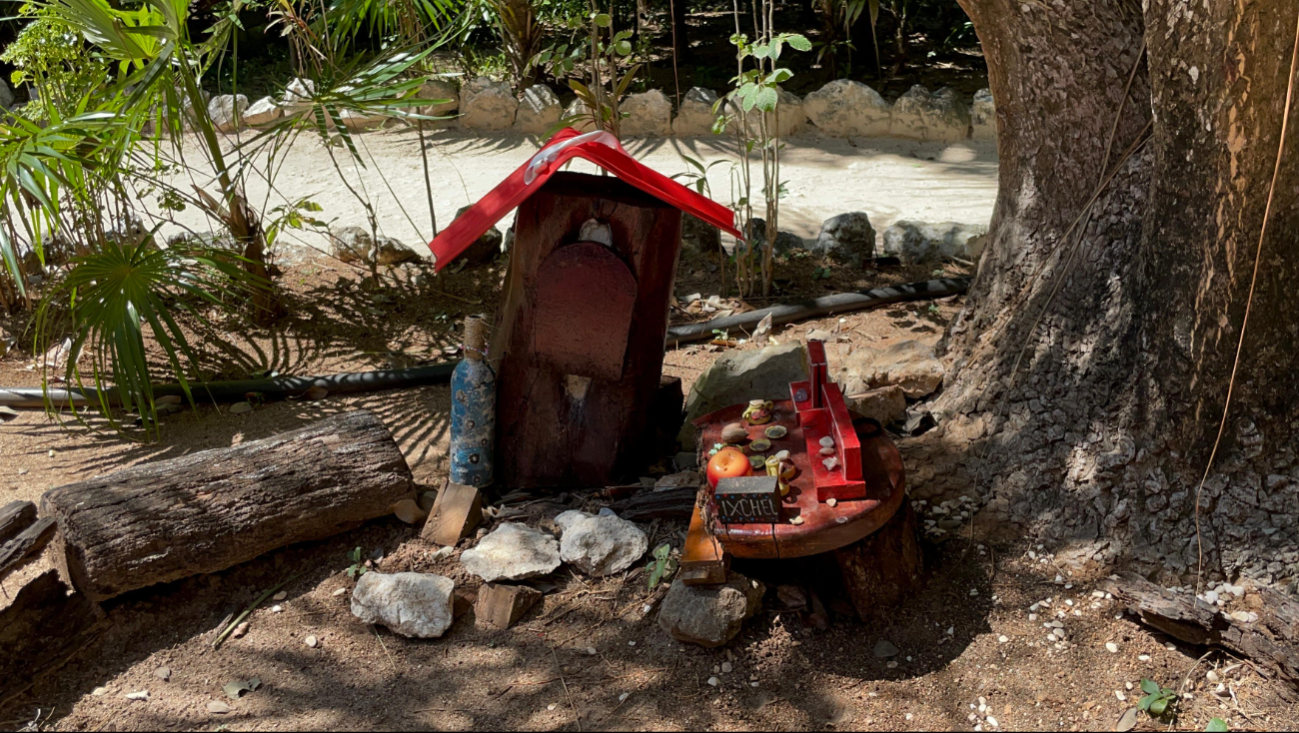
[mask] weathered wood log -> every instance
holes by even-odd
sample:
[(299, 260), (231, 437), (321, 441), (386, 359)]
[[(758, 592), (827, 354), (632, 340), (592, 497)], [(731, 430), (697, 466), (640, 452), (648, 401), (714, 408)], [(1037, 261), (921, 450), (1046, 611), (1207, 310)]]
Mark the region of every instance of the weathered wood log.
[(1299, 602), (1266, 587), (1251, 589), (1245, 602), (1259, 618), (1252, 622), (1238, 620), (1209, 604), (1190, 595), (1175, 594), (1135, 574), (1125, 573), (1112, 580), (1102, 582), (1100, 587), (1131, 608), (1147, 625), (1189, 644), (1222, 648), (1252, 660), (1295, 687), (1299, 687)]
[(0, 706), (27, 688), (38, 674), (50, 671), (65, 662), (70, 656), (93, 640), (108, 624), (102, 612), (82, 594), (68, 594), (68, 588), (60, 579), (57, 571), (49, 570), (32, 580), (17, 593), (13, 602), (0, 613), (0, 664)]
[(130, 468), (117, 473), (49, 490), (41, 499), (42, 514), (57, 519), (62, 554), (73, 586), (96, 602), (138, 588), (202, 573), (219, 571), (292, 543), (325, 538), (389, 513), (394, 502), (415, 496), (410, 469), (386, 427), (369, 412), (357, 411), (331, 417), (308, 426), (270, 438)]
[(56, 525), (52, 518), (44, 518), (33, 524), (9, 541), (0, 546), (0, 581), (38, 557), (41, 552), (55, 535)]
[(902, 505), (890, 520), (877, 531), (863, 539), (835, 551), (848, 595), (861, 620), (877, 619), (881, 613), (897, 607), (920, 587), (923, 573), (923, 554), (919, 543), (918, 522), (909, 500), (904, 500)]
[(0, 507), (0, 545), (5, 544), (32, 525), (37, 520), (37, 509), (34, 503), (26, 501), (16, 500)]
[(656, 491), (648, 488), (638, 492), (628, 499), (614, 503), (611, 508), (621, 517), (630, 521), (645, 521), (655, 519), (687, 519), (691, 517), (699, 490), (695, 485), (686, 487)]

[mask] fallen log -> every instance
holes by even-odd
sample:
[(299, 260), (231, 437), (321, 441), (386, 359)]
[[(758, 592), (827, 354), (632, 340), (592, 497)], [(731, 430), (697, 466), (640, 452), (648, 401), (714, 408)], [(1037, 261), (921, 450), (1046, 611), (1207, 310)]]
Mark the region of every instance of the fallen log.
[(1116, 579), (1102, 582), (1101, 587), (1137, 613), (1145, 624), (1188, 644), (1217, 647), (1250, 659), (1277, 677), (1299, 688), (1299, 602), (1265, 587), (1252, 589), (1244, 602), (1258, 618), (1254, 621), (1239, 620), (1192, 596), (1172, 593), (1134, 574), (1123, 574)]
[(695, 485), (658, 491), (647, 489), (634, 494), (631, 498), (614, 503), (611, 508), (621, 517), (630, 521), (646, 521), (656, 519), (687, 519), (691, 517), (699, 489)]
[(16, 500), (0, 507), (0, 545), (4, 544), (25, 530), (37, 520), (37, 509), (34, 503), (26, 501)]
[(50, 570), (36, 577), (19, 591), (11, 604), (0, 612), (0, 647), (5, 653), (0, 655), (0, 706), (4, 705), (10, 698), (28, 688), (37, 675), (57, 668), (76, 652), (91, 642), (108, 624), (101, 610), (81, 594), (68, 595), (68, 588), (59, 578), (58, 571)]
[(12, 539), (0, 546), (0, 581), (38, 557), (40, 553), (49, 543), (55, 534), (56, 525), (53, 519), (45, 518), (37, 521)]
[(197, 574), (222, 570), (288, 544), (325, 538), (389, 513), (394, 502), (415, 496), (410, 469), (387, 428), (370, 412), (355, 410), (274, 437), (139, 466), (45, 492), (40, 502), (43, 515), (57, 520), (62, 559), (74, 587), (96, 603), (128, 591)]

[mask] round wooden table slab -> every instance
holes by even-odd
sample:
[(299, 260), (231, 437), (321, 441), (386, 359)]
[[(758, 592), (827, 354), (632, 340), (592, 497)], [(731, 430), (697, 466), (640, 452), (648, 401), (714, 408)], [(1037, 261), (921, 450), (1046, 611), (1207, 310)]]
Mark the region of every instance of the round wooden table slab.
[[(792, 400), (775, 401), (775, 417), (769, 424), (749, 426), (742, 419), (745, 405), (736, 405), (710, 414), (694, 421), (701, 429), (701, 465), (705, 464), (714, 445), (722, 442), (720, 436), (723, 427), (731, 422), (745, 424), (751, 440), (765, 437), (765, 428), (781, 424), (788, 432), (782, 439), (769, 439), (772, 447), (759, 455), (771, 456), (781, 450), (788, 450), (798, 473), (790, 482), (791, 490), (782, 503), (781, 520), (774, 524), (713, 524), (715, 535), (734, 558), (771, 559), (802, 557), (835, 550), (858, 541), (874, 533), (890, 520), (900, 507), (905, 497), (905, 473), (898, 448), (884, 431), (879, 429), (859, 430), (866, 498), (862, 500), (840, 501), (833, 507), (818, 501), (804, 435)], [(793, 517), (802, 517), (802, 524), (791, 524)], [(741, 446), (747, 454), (753, 454), (745, 444)]]

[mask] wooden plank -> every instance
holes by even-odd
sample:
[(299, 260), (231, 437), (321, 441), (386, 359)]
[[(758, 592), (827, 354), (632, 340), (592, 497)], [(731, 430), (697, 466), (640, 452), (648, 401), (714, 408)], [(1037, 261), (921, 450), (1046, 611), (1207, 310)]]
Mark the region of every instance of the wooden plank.
[(503, 630), (510, 628), (530, 610), (542, 597), (542, 592), (527, 586), (492, 583), (488, 583), (480, 587), (474, 606), (476, 625), (480, 628), (489, 628)]
[(1198, 646), (1218, 647), (1251, 659), (1290, 684), (1287, 694), (1291, 700), (1298, 698), (1299, 682), (1299, 602), (1265, 587), (1251, 589), (1245, 600), (1259, 618), (1253, 622), (1238, 621), (1216, 607), (1187, 594), (1175, 594), (1133, 573), (1123, 573), (1115, 580), (1102, 581), (1101, 587), (1137, 613), (1146, 624), (1184, 642)]
[(475, 487), (449, 482), (439, 493), (421, 534), (424, 540), (446, 546), (452, 546), (471, 533), (482, 520), (482, 499), (480, 491)]
[(336, 415), (307, 426), (269, 438), (142, 465), (48, 491), (41, 498), (41, 513), (58, 521), (60, 549), (73, 586), (96, 602), (132, 590), (197, 574), (222, 570), (292, 543), (322, 539), (391, 513), (394, 502), (415, 497), (410, 469), (386, 426), (369, 412), (358, 411)]
[(9, 541), (0, 546), (0, 581), (37, 558), (55, 535), (57, 527), (55, 520), (47, 517), (38, 521)]
[(28, 501), (16, 500), (0, 507), (0, 545), (5, 544), (31, 526), (37, 520), (37, 509), (34, 503)]
[(729, 562), (721, 543), (707, 528), (701, 507), (696, 505), (691, 520), (685, 545), (683, 549), (679, 576), (686, 585), (706, 585), (719, 584), (726, 581)]
[(0, 663), (0, 707), (29, 687), (38, 676), (58, 668), (79, 650), (95, 639), (107, 625), (107, 620), (100, 610), (82, 594), (68, 594), (68, 588), (59, 578), (58, 571), (50, 570), (38, 576), (19, 590), (11, 604), (0, 612)]
[(625, 263), (605, 245), (595, 242), (579, 242), (556, 250), (542, 262), (536, 276), (535, 307), (536, 332), (533, 343), (537, 356), (559, 373), (616, 381), (621, 379), (637, 291), (637, 282)]

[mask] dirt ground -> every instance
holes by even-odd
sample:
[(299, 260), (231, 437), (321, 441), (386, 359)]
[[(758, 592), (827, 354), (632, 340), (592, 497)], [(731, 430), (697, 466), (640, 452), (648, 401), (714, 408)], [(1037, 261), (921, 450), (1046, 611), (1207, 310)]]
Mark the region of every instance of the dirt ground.
[[(1022, 539), (992, 543), (977, 526), (944, 543), (926, 545), (929, 573), (925, 589), (902, 608), (868, 627), (853, 619), (823, 561), (737, 563), (736, 569), (769, 584), (764, 608), (727, 648), (706, 650), (672, 641), (655, 624), (663, 587), (649, 592), (643, 567), (597, 581), (563, 568), (544, 583), (546, 598), (509, 632), (479, 630), (469, 613), (440, 640), (411, 640), (357, 622), (349, 610), (348, 551), (359, 547), (379, 570), (440, 572), (470, 590), (478, 584), (457, 562), (468, 541), (440, 560), (413, 528), (391, 517), (322, 542), (289, 546), (222, 572), (128, 593), (104, 605), (113, 626), (72, 660), (0, 709), (0, 727), (60, 730), (534, 729), (773, 730), (779, 729), (1110, 730), (1141, 695), (1136, 687), (1144, 676), (1185, 693), (1176, 729), (1203, 730), (1210, 717), (1221, 716), (1236, 730), (1299, 727), (1299, 711), (1246, 665), (1225, 673), (1222, 697), (1211, 695), (1204, 673), (1235, 664), (1224, 655), (1181, 646), (1139, 625), (1111, 600), (1093, 595), (1096, 579), (1055, 563), (1051, 550)], [(291, 249), (280, 257), (289, 316), (272, 330), (252, 329), (236, 318), (197, 330), (208, 378), (243, 377), (262, 370), (294, 375), (354, 371), (444, 359), (465, 314), (492, 311), (504, 268), (499, 264), (431, 279), (419, 264), (395, 268), (376, 286), (364, 284), (364, 274), (308, 248)], [(362, 408), (376, 412), (391, 429), (421, 485), (436, 487), (445, 476), (449, 394), (443, 386), (267, 405), (241, 415), (208, 406), (166, 418), (158, 442), (136, 443), (107, 431), (54, 425), (42, 413), (28, 413), (0, 428), (0, 501), (37, 498), (45, 489), (145, 461), (261, 438), (340, 411)], [(777, 341), (805, 340), (811, 328), (836, 333), (831, 362), (850, 349), (913, 338), (935, 343), (963, 303), (959, 297), (936, 302), (907, 304), (776, 328)], [(781, 264), (783, 297), (921, 280), (936, 274), (930, 267), (833, 272), (831, 280), (813, 280), (814, 262), (805, 258)], [(247, 634), (213, 650), (216, 627), (267, 589), (288, 579), (285, 599), (256, 609)], [(693, 345), (668, 352), (665, 370), (690, 385), (722, 347)], [(677, 295), (718, 292), (708, 257), (690, 253), (680, 267)], [(21, 350), (0, 360), (0, 385), (37, 386), (31, 354)], [(575, 492), (526, 506), (527, 522), (543, 522), (566, 507), (599, 505), (585, 493)], [(795, 585), (815, 594), (827, 610), (816, 614), (790, 607), (780, 585)], [(683, 521), (647, 524), (652, 544), (683, 539)], [(4, 583), (0, 604), (51, 562), (49, 556)], [(221, 686), (256, 677), (262, 686), (237, 700), (228, 699)], [(891, 658), (873, 654), (882, 639), (899, 649)], [(1065, 640), (1048, 640), (1048, 623), (1061, 622)], [(208, 712), (216, 700), (231, 706), (227, 715)], [(19, 334), (24, 322), (12, 319), (2, 325)], [(674, 310), (674, 322), (698, 318)], [(1140, 729), (1168, 729), (1144, 720)], [(126, 699), (145, 690), (148, 701)]]

